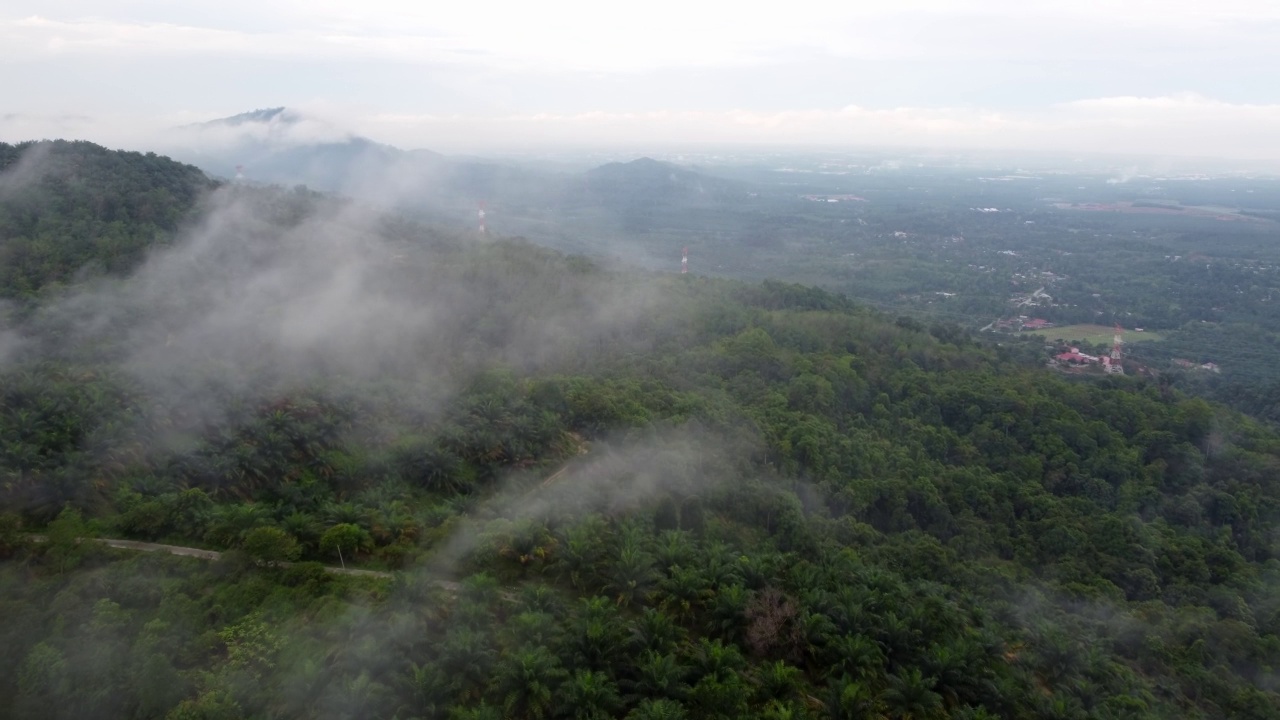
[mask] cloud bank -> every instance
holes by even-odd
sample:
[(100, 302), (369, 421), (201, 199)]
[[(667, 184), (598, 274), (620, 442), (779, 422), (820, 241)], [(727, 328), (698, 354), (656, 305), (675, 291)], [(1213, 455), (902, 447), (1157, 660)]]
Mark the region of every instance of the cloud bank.
[(392, 0), (249, 3), (245, 0), (173, 3), (72, 0), (15, 0), (0, 11), (0, 61), (17, 70), (0, 75), (0, 95), (13, 99), (0, 122), (0, 138), (82, 137), (134, 148), (155, 148), (165, 127), (278, 105), (325, 111), (351, 130), (403, 147), (473, 152), (548, 144), (738, 143), (875, 145), (1084, 151), (1276, 159), (1280, 143), (1272, 132), (1280, 107), (1273, 69), (1280, 66), (1280, 5), (1269, 0), (1078, 2), (905, 0), (891, 5), (800, 0), (784, 7), (661, 1), (622, 8), (572, 0), (530, 4), (485, 3), (429, 5)]
[[(876, 147), (882, 146), (969, 150), (1009, 150), (1225, 158), (1251, 162), (1280, 160), (1280, 103), (1256, 104), (1232, 103), (1193, 94), (1163, 96), (1119, 96), (1071, 101), (1043, 109), (1005, 111), (962, 107), (899, 107), (884, 109), (850, 105), (838, 109), (614, 112), (475, 114), (457, 113), (362, 113), (323, 104), (303, 122), (287, 128), (253, 127), (265, 140), (287, 143), (341, 141), (353, 133), (402, 148), (483, 154), (541, 147), (650, 146), (712, 144)], [(98, 117), (13, 114), (0, 117), (0, 140), (12, 142), (45, 137), (83, 138), (130, 149), (171, 152), (191, 146), (192, 135), (175, 127), (192, 119), (189, 114), (147, 119), (120, 115)], [(243, 141), (244, 129), (216, 129), (200, 133), (200, 143)]]

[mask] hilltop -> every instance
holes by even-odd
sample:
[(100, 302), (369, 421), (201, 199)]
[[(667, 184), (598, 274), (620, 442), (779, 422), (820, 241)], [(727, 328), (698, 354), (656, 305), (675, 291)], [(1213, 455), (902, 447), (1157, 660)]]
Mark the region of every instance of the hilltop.
[(248, 123), (261, 123), (280, 122), (292, 124), (299, 120), (299, 115), (283, 106), (270, 108), (258, 109), (223, 118), (206, 121), (198, 124), (202, 126), (236, 126)]
[(717, 197), (734, 193), (745, 194), (749, 186), (744, 183), (715, 177), (670, 163), (643, 157), (632, 161), (609, 163), (588, 171), (583, 180), (586, 192), (606, 198), (618, 196), (638, 197), (640, 202), (684, 202), (708, 196)]
[(216, 186), (200, 169), (153, 154), (108, 150), (93, 143), (60, 141), (0, 144), (0, 298), (29, 301), (53, 284), (70, 282), (81, 272), (124, 274), (137, 267), (152, 246), (164, 244), (190, 218), (201, 196)]

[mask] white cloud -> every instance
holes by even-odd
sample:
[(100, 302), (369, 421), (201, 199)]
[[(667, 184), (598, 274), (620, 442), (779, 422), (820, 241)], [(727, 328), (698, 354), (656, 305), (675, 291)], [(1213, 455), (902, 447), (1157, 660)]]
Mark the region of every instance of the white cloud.
[(218, 4), (218, 12), (197, 12), (211, 3), (19, 2), (0, 21), (0, 56), (13, 58), (73, 54), (236, 54), (262, 57), (323, 58), (361, 57), (420, 63), (452, 62), (510, 70), (634, 72), (667, 67), (753, 66), (799, 55), (882, 59), (920, 59), (946, 62), (969, 58), (1019, 58), (1049, 61), (1087, 57), (1110, 59), (1215, 50), (1222, 56), (1257, 53), (1276, 58), (1273, 34), (1280, 17), (1280, 3), (1234, 0), (1213, 2), (1078, 0), (1068, 3), (1039, 0), (988, 0), (984, 2), (899, 1), (892, 4), (795, 0), (784, 5), (664, 0), (620, 5), (579, 0), (546, 0), (536, 3), (422, 3), (391, 0), (337, 1), (249, 3), (238, 0)]
[(279, 59), (365, 57), (423, 62), (446, 62), (465, 58), (465, 49), (446, 39), (403, 36), (357, 36), (338, 33), (271, 32), (255, 33), (167, 23), (132, 23), (98, 20), (65, 21), (35, 16), (13, 21), (0, 21), (1, 56), (16, 58), (39, 58), (104, 55), (109, 57), (216, 56), (224, 58), (274, 58)]
[[(404, 0), (188, 0), (10, 0), (0, 12), (0, 62), (23, 71), (0, 73), (0, 94), (25, 115), (0, 122), (4, 137), (79, 136), (145, 142), (144, 130), (277, 104), (322, 108), (354, 130), (397, 145), (472, 150), (529, 143), (710, 142), (886, 143), (973, 147), (1026, 147), (1263, 157), (1280, 155), (1272, 135), (1280, 93), (1271, 72), (1280, 65), (1280, 3), (1273, 0), (980, 0), (899, 0), (893, 3), (799, 0), (778, 4), (662, 0), (624, 5), (579, 1), (427, 3)], [(64, 114), (128, 112), (130, 103), (156, 113), (151, 118), (108, 118), (100, 132)]]
[[(252, 128), (264, 138), (325, 141), (344, 138), (348, 131), (404, 148), (426, 148), (447, 152), (498, 152), (545, 146), (720, 144), (774, 144), (871, 146), (884, 145), (968, 149), (996, 149), (1206, 157), (1280, 161), (1280, 142), (1274, 129), (1280, 126), (1280, 104), (1235, 104), (1195, 95), (1094, 98), (1023, 111), (946, 107), (905, 107), (878, 109), (852, 105), (833, 110), (814, 109), (771, 112), (743, 109), (724, 111), (677, 111), (477, 114), (355, 112), (333, 105), (302, 110), (303, 119), (288, 126)], [(0, 140), (11, 141), (44, 137), (80, 137), (122, 147), (163, 151), (193, 142), (190, 133), (174, 132), (175, 126), (206, 118), (183, 114), (146, 118), (121, 115), (101, 116), (0, 115)], [(245, 129), (211, 129), (198, 134), (203, 145), (225, 133), (227, 141), (243, 141)]]
[(1280, 105), (1247, 105), (1227, 103), (1189, 95), (1169, 97), (1127, 97), (1088, 99), (1041, 110), (1016, 112), (961, 108), (912, 108), (874, 109), (851, 105), (838, 110), (766, 112), (738, 110), (724, 112), (544, 113), (495, 117), (387, 114), (351, 119), (363, 133), (403, 146), (430, 145), (435, 148), (471, 151), (514, 147), (513, 138), (528, 144), (707, 143), (736, 143), (874, 146), (886, 144), (960, 148), (1051, 150), (1280, 160), (1280, 143), (1273, 130), (1280, 125)]

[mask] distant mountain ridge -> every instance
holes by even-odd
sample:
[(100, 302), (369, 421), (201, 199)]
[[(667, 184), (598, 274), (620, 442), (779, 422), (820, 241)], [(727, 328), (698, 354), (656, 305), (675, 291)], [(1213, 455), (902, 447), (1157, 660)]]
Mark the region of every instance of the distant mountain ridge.
[(360, 136), (325, 121), (286, 107), (281, 106), (255, 110), (227, 117), (187, 125), (177, 129), (181, 144), (173, 153), (176, 158), (198, 165), (215, 176), (234, 177), (242, 168), (246, 175), (256, 181), (288, 185), (305, 184), (318, 190), (348, 191), (351, 178), (399, 159), (403, 151)]
[(646, 200), (681, 201), (714, 198), (729, 194), (746, 192), (747, 184), (716, 177), (670, 163), (643, 157), (632, 161), (609, 163), (587, 171), (584, 178), (587, 191), (600, 195), (627, 194), (644, 196)]
[(336, 192), (411, 213), (430, 222), (456, 227), (473, 227), (478, 205), (488, 206), (494, 233), (523, 236), (559, 249), (587, 253), (617, 251), (618, 246), (607, 249), (590, 238), (605, 234), (631, 236), (658, 228), (670, 214), (692, 212), (710, 216), (744, 200), (753, 186), (744, 182), (716, 177), (694, 169), (647, 157), (602, 165), (584, 172), (553, 170), (482, 158), (443, 155), (426, 149), (406, 150), (372, 140), (322, 119), (283, 105), (258, 109), (181, 128), (186, 144), (172, 153), (175, 158), (197, 165), (213, 175), (229, 178), (242, 174), (248, 182), (306, 186), (316, 190)]
[(258, 123), (278, 121), (292, 123), (297, 121), (299, 117), (295, 112), (290, 111), (284, 106), (271, 108), (259, 109), (238, 114), (233, 116), (206, 121), (195, 124), (204, 126), (219, 125), (236, 126), (248, 123)]

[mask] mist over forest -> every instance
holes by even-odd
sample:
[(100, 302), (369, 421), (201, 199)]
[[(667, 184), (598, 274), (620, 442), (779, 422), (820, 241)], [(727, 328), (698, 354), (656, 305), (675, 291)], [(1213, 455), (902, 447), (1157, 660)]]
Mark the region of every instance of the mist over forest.
[(82, 139), (0, 144), (0, 644), (0, 717), (135, 718), (1278, 718), (1280, 405), (1277, 235), (1280, 187), (1271, 176), (1108, 163), (1085, 167), (922, 152), (689, 150), (649, 157), (482, 158), (397, 149), (278, 108), (176, 128), (188, 145), (169, 155), (109, 149)]

